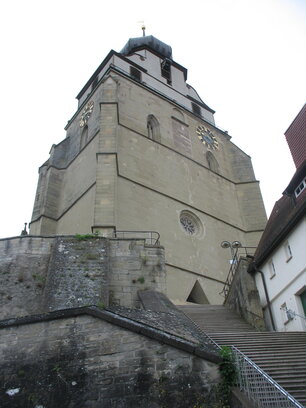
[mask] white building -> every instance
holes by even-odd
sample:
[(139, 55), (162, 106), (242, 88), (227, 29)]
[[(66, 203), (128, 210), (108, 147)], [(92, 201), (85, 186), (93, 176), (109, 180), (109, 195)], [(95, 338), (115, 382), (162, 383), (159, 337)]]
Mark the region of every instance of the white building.
[(255, 254), (254, 265), (251, 271), (255, 276), (256, 284), (259, 291), (261, 304), (263, 309), (267, 327), (272, 330), (283, 331), (306, 331), (306, 195), (306, 160), (305, 156), (306, 134), (306, 104), (290, 126), (286, 133), (286, 137), (295, 163), (298, 168), (290, 183), (285, 190), (281, 199), (276, 202)]

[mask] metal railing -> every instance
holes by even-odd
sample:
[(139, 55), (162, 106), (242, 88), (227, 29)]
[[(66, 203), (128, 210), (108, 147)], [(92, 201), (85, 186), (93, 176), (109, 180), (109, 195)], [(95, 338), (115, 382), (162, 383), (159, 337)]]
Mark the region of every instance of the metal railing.
[(298, 313), (291, 309), (289, 309), (285, 306), (281, 306), (280, 309), (285, 311), (287, 316), (287, 318), (289, 321), (294, 319), (296, 317), (302, 318), (302, 319), (306, 320), (306, 316), (304, 316), (300, 314), (298, 314)]
[(235, 248), (232, 254), (231, 265), (223, 288), (221, 292), (220, 291), (220, 295), (222, 295), (226, 298), (228, 294), (230, 287), (239, 264), (239, 258), (242, 257), (253, 256), (255, 252), (256, 247), (238, 247), (240, 248)]
[(131, 239), (140, 239), (145, 241), (145, 244), (150, 245), (156, 246), (160, 245), (160, 235), (158, 232), (154, 231), (114, 231), (110, 237), (112, 238)]
[(251, 360), (236, 348), (237, 347), (232, 346), (234, 364), (236, 368), (238, 385), (240, 388), (254, 404), (258, 408), (305, 408), (297, 401), (275, 381), (266, 373), (261, 369)]

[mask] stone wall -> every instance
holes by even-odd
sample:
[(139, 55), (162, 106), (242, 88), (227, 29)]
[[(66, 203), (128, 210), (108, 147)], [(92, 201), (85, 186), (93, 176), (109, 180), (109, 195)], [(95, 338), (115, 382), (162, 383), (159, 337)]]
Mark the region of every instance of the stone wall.
[(96, 304), (108, 305), (108, 241), (104, 238), (96, 238), (84, 236), (79, 236), (79, 238), (58, 237), (54, 239), (54, 245), (51, 256), (49, 265), (49, 269), (44, 292), (44, 310), (58, 310), (73, 307)]
[(230, 289), (227, 297), (225, 300), (224, 304), (231, 309), (235, 310), (238, 314), (244, 318), (244, 320), (259, 330), (265, 330), (265, 326), (262, 309), (260, 303), (259, 294), (253, 277), (248, 272), (247, 273), (251, 258), (240, 257)]
[(105, 321), (98, 317), (87, 315), (56, 317), (30, 323), (10, 322), (2, 330), (0, 344), (1, 365), (0, 378), (0, 399), (2, 408), (22, 408), (26, 407), (57, 408), (77, 407), (88, 408), (104, 407), (145, 408), (187, 408), (199, 406), (209, 406), (214, 398), (214, 387), (218, 380), (217, 364), (203, 359), (189, 352), (183, 351), (162, 342)]
[(54, 242), (54, 238), (28, 237), (5, 239), (0, 240), (0, 319), (39, 313), (43, 311), (43, 296), (45, 284), (49, 266), (49, 262)]
[(110, 240), (109, 264), (111, 272), (109, 276), (109, 288), (110, 304), (131, 307), (129, 306), (139, 307), (140, 302), (138, 296), (138, 291), (149, 289), (153, 289), (165, 294), (166, 282), (166, 277), (164, 251), (162, 247), (150, 246), (144, 246), (142, 240), (124, 240), (126, 241)]
[(146, 246), (144, 240), (138, 239), (109, 239), (84, 235), (84, 236), (41, 237), (27, 236), (0, 240), (0, 319), (22, 316), (79, 306), (116, 304), (131, 307), (139, 307), (137, 291), (145, 289), (155, 289), (161, 292), (165, 292), (165, 282), (164, 249), (159, 246)]

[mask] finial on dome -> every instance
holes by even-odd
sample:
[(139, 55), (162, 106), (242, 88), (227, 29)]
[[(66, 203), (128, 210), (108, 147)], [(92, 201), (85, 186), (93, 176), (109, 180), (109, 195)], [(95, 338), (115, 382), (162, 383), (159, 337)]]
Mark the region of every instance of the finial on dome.
[(146, 28), (143, 20), (136, 22), (141, 24), (141, 28), (143, 32), (143, 37), (145, 37), (146, 36), (145, 31)]
[(143, 37), (145, 37), (145, 30), (146, 28), (143, 22), (141, 29), (142, 28), (143, 33)]

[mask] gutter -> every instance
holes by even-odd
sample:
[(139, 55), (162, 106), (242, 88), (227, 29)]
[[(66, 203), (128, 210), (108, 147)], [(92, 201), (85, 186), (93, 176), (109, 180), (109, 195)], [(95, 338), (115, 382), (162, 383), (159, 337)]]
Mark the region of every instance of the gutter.
[(265, 278), (263, 271), (260, 270), (253, 264), (252, 272), (258, 272), (261, 276), (264, 289), (265, 295), (266, 300), (270, 318), (273, 330), (276, 331), (276, 329), (273, 315), (271, 307), (271, 304), (269, 296)]

